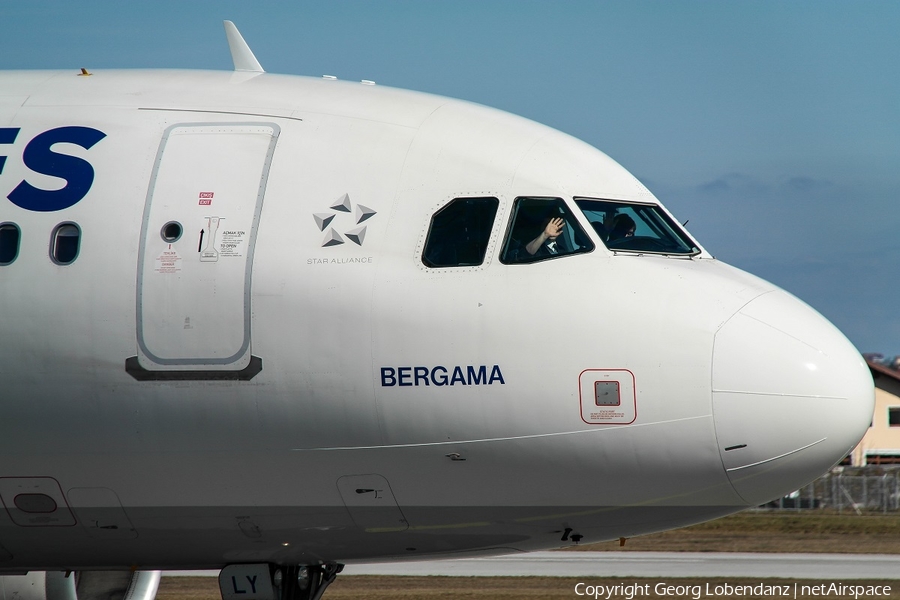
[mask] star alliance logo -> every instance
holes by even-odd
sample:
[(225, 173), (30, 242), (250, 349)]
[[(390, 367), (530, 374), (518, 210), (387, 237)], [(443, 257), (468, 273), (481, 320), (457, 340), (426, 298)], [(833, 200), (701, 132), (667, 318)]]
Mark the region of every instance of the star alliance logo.
[[(321, 246), (326, 247), (341, 245), (345, 243), (345, 237), (355, 244), (362, 246), (366, 233), (366, 225), (358, 226), (378, 213), (374, 210), (358, 203), (354, 210), (348, 194), (344, 194), (337, 202), (329, 207), (332, 212), (326, 213), (314, 213), (313, 216), (320, 231), (328, 230)], [(343, 236), (333, 227), (329, 227), (335, 219), (343, 213), (352, 214), (355, 218), (355, 223), (358, 227), (343, 232)]]

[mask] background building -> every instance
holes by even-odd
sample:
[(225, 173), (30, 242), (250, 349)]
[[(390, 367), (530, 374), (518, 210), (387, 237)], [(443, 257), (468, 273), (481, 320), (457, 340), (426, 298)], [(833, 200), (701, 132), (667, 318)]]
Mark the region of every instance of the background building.
[(900, 465), (900, 371), (889, 367), (876, 357), (867, 355), (866, 359), (875, 383), (875, 408), (871, 425), (864, 437), (851, 454), (852, 466), (881, 465)]

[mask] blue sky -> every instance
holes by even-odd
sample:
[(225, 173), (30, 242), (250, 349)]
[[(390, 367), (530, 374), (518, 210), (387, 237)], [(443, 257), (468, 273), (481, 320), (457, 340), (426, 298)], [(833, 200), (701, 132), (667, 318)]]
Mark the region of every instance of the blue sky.
[(775, 282), (811, 304), (842, 329), (860, 350), (900, 355), (900, 269), (896, 266), (900, 255), (900, 75), (900, 3), (826, 0), (782, 2), (506, 1), (333, 1), (329, 2), (167, 1), (148, 2), (0, 0), (0, 69), (87, 68), (232, 68), (221, 21), (233, 19), (267, 71), (317, 76), (326, 74), (463, 98), (519, 114), (565, 131), (603, 150), (642, 180), (716, 257)]

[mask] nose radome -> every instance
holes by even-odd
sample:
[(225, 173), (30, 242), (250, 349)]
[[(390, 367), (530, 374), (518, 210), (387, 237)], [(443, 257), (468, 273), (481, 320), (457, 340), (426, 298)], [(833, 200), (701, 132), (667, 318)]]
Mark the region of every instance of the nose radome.
[(861, 355), (840, 331), (812, 308), (785, 292), (778, 290), (760, 296), (743, 307), (720, 328), (715, 337), (712, 377), (713, 406), (719, 449), (727, 474), (737, 493), (751, 505), (757, 505), (790, 492), (810, 482), (843, 458), (859, 442), (870, 423), (874, 408), (874, 388), (871, 376)]

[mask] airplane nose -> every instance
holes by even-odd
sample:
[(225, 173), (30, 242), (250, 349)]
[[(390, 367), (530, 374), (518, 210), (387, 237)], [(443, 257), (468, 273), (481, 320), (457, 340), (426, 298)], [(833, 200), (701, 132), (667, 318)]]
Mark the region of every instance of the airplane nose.
[(874, 389), (872, 377), (861, 355), (843, 334), (812, 308), (785, 292), (778, 290), (757, 297), (732, 316), (715, 335), (712, 375), (713, 409), (720, 454), (728, 476), (737, 493), (750, 505), (757, 505), (796, 490), (819, 476), (843, 458), (860, 440), (869, 426), (874, 410)]

